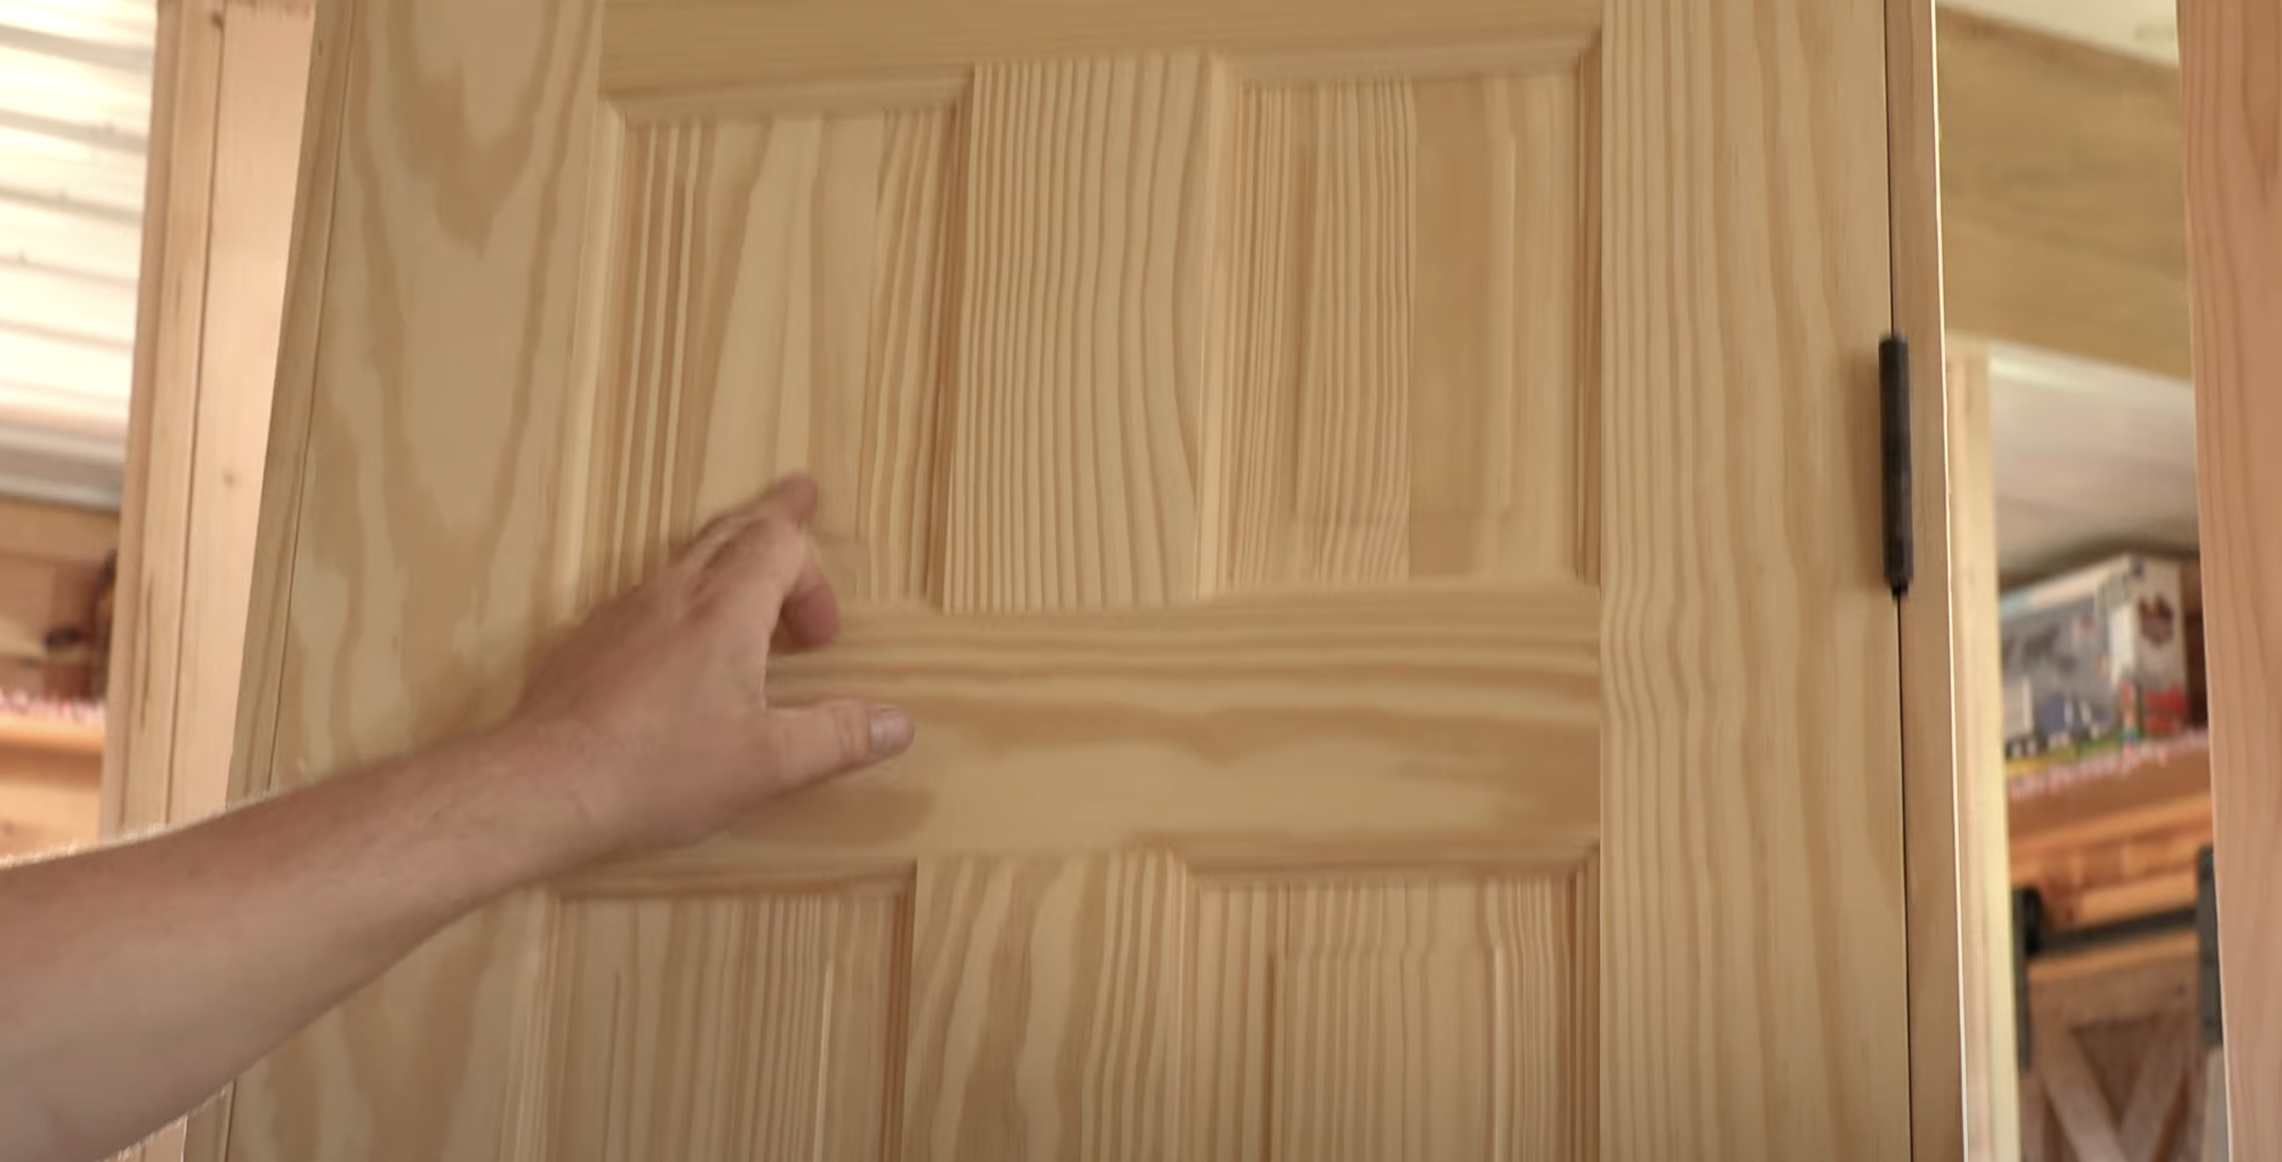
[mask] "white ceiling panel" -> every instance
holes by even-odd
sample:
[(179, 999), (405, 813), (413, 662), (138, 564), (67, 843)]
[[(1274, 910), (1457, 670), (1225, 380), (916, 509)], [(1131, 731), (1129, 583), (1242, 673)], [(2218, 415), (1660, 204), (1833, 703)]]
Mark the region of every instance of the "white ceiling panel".
[(2189, 552), (2197, 545), (2194, 400), (2186, 382), (2001, 344), (1991, 351), (1991, 431), (2000, 557), (2007, 575), (2032, 576), (2122, 547)]
[(131, 381), (156, 13), (153, 0), (0, 0), (0, 491), (107, 507), (117, 504)]

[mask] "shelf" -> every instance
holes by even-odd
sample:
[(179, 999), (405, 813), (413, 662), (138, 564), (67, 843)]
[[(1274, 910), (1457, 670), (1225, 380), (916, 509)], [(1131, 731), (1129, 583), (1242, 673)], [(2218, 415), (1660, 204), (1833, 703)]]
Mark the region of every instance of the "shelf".
[(2007, 793), (2017, 811), (2023, 801), (2069, 792), (2088, 784), (2098, 784), (2118, 780), (2137, 781), (2141, 774), (2151, 768), (2176, 766), (2182, 763), (2200, 764), (2207, 770), (2209, 746), (2208, 733), (2198, 730), (2176, 736), (2132, 743), (2072, 760), (2049, 763), (2030, 772), (2006, 775)]
[(101, 756), (104, 747), (105, 729), (104, 722), (16, 715), (0, 712), (0, 749), (13, 749), (83, 756)]
[(2015, 887), (2036, 886), (2044, 896), (2049, 918), (2060, 928), (2107, 924), (2193, 906), (2196, 852), (2211, 841), (2213, 825), (2207, 737), (2198, 734), (2129, 747), (2037, 772), (2039, 784), (2012, 795), (2008, 815), (2010, 878)]
[(2200, 734), (2134, 746), (2074, 763), (2038, 771), (2034, 787), (2010, 787), (2008, 831), (2016, 847), (2031, 840), (2041, 846), (2090, 840), (2208, 820), (2211, 809), (2208, 738)]

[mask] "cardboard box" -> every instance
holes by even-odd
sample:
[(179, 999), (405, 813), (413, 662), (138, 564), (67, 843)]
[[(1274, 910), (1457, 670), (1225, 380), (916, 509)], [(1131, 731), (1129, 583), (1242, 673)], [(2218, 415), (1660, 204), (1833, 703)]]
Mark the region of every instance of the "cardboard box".
[(2191, 572), (2180, 561), (2130, 554), (2008, 593), (2000, 603), (2005, 747), (2009, 773), (2016, 776), (2093, 752), (2185, 732), (2195, 725), (2194, 693), (2201, 685), (2190, 664), (2187, 585)]

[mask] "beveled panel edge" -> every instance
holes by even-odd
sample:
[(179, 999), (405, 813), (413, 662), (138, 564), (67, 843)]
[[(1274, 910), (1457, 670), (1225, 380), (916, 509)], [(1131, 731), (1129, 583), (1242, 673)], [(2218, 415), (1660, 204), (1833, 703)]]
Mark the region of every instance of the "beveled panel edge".
[(906, 76), (861, 82), (795, 82), (775, 85), (763, 83), (630, 94), (609, 102), (629, 129), (703, 118), (722, 120), (759, 120), (782, 115), (819, 115), (931, 110), (955, 107), (964, 99), (970, 84), (971, 70), (931, 70)]
[(746, 66), (697, 71), (694, 77), (637, 84), (613, 83), (605, 47), (603, 98), (632, 127), (696, 117), (763, 118), (770, 116), (942, 108), (961, 102), (978, 67), (1012, 67), (1055, 60), (1185, 54), (1203, 54), (1236, 85), (1261, 88), (1399, 80), (1444, 80), (1474, 76), (1527, 76), (1578, 70), (1598, 46), (1601, 22), (1598, 5), (1568, 5), (1580, 11), (1564, 12), (1532, 29), (1503, 28), (1484, 36), (1461, 30), (1433, 36), (1291, 35), (1292, 44), (1278, 44), (1267, 35), (1144, 39), (1141, 44), (1081, 43), (1066, 51), (931, 53), (900, 59), (892, 55), (851, 65), (839, 75), (824, 74), (814, 62), (753, 59)]
[(628, 130), (622, 113), (608, 102), (598, 102), (591, 127), (594, 145), (588, 169), (581, 221), (571, 375), (564, 387), (569, 396), (563, 419), (553, 570), (546, 592), (552, 618), (565, 623), (583, 613), (593, 599), (587, 590), (598, 569), (590, 554), (611, 549), (604, 538), (593, 535), (596, 510), (591, 494), (593, 442), (603, 383), (603, 347), (610, 328), (611, 288), (618, 245), (619, 194), (623, 144)]
[(1575, 882), (1590, 869), (1597, 856), (1598, 844), (1466, 845), (1343, 845), (1336, 847), (1267, 843), (1254, 845), (1214, 842), (1170, 845), (1169, 849), (1199, 889), (1282, 883), (1321, 884), (1451, 878), (1460, 875), (1509, 880)]
[(1482, 76), (1524, 76), (1575, 71), (1598, 44), (1597, 26), (1583, 26), (1530, 37), (1472, 42), (1428, 42), (1415, 47), (1377, 47), (1313, 51), (1222, 54), (1221, 59), (1237, 84), (1259, 88), (1380, 81), (1430, 81)]
[(620, 900), (821, 895), (866, 898), (903, 898), (912, 895), (917, 871), (916, 858), (822, 858), (812, 852), (774, 860), (729, 837), (653, 855), (630, 858), (598, 866), (553, 883), (549, 893), (557, 901)]

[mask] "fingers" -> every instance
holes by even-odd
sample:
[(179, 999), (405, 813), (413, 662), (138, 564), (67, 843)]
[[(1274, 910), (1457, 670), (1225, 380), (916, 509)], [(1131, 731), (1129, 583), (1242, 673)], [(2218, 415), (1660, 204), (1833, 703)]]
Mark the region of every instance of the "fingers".
[(748, 526), (717, 553), (710, 571), (712, 581), (740, 602), (758, 601), (752, 615), (768, 622), (773, 643), (800, 649), (828, 643), (839, 631), (839, 612), (836, 598), (824, 574), (814, 544), (804, 532), (773, 518), (764, 518)]
[(771, 712), (772, 772), (786, 791), (857, 770), (898, 755), (908, 748), (915, 733), (910, 715), (896, 708), (851, 701), (841, 701)]
[(772, 647), (809, 648), (829, 642), (839, 630), (839, 607), (805, 527), (813, 519), (818, 499), (815, 481), (801, 474), (784, 478), (753, 502), (722, 517), (706, 529), (688, 555), (698, 568), (714, 574), (729, 590), (756, 595), (763, 605), (762, 615), (772, 624)]
[(710, 564), (722, 550), (757, 524), (772, 520), (785, 522), (804, 530), (813, 519), (819, 501), (819, 491), (814, 478), (802, 472), (781, 477), (759, 496), (719, 516), (702, 529), (685, 554), (685, 559), (700, 567)]

